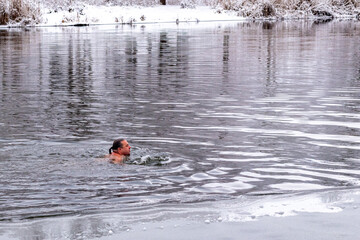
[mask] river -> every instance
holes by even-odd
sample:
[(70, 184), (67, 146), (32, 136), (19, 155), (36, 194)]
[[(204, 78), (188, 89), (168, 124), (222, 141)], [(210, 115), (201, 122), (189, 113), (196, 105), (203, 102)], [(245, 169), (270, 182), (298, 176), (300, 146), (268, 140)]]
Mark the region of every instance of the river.
[[(81, 223), (83, 219), (95, 216), (100, 219), (110, 215), (123, 216), (120, 223), (112, 229), (122, 229), (132, 221), (138, 222), (166, 218), (183, 209), (188, 213), (195, 212), (197, 204), (219, 204), (229, 200), (243, 201), (258, 200), (271, 196), (282, 197), (304, 195), (331, 190), (358, 189), (360, 184), (360, 50), (359, 45), (360, 21), (337, 21), (325, 23), (308, 21), (284, 21), (280, 22), (245, 22), (117, 26), (11, 29), (0, 29), (0, 217), (0, 222), (8, 227), (15, 223), (18, 227), (39, 220), (50, 222), (56, 218), (68, 217)], [(123, 165), (111, 164), (102, 158), (111, 146), (113, 140), (120, 137), (126, 138), (132, 147), (131, 158)], [(108, 229), (101, 231), (81, 227), (68, 230), (67, 238), (86, 238), (108, 235)], [(39, 239), (47, 239), (49, 232), (37, 229), (15, 233), (15, 239), (33, 235)]]

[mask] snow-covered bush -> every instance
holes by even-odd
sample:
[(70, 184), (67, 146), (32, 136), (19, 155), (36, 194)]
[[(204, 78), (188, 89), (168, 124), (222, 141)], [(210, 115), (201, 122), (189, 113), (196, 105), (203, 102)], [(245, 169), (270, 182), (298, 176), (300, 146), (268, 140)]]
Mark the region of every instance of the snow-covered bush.
[(19, 23), (24, 25), (38, 23), (40, 15), (40, 8), (38, 3), (30, 0), (0, 0), (0, 24), (12, 24)]
[(360, 10), (360, 0), (214, 0), (212, 5), (217, 9), (221, 8), (224, 10), (230, 10), (237, 11), (239, 16), (258, 18), (274, 18), (287, 17), (291, 18), (298, 17), (335, 17), (347, 15), (356, 15)]
[(181, 8), (188, 8), (192, 9), (195, 8), (195, 4), (196, 5), (194, 0), (181, 0), (180, 5)]

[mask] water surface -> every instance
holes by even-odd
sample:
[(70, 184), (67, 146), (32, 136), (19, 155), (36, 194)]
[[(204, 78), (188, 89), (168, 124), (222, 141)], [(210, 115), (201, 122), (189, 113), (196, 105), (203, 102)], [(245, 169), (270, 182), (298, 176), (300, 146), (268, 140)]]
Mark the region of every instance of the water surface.
[[(311, 22), (248, 23), (169, 25), (104, 26), (81, 28), (40, 28), (25, 30), (0, 30), (0, 170), (0, 221), (22, 223), (38, 219), (65, 216), (79, 217), (115, 213), (146, 222), (149, 216), (163, 217), (196, 203), (219, 202), (230, 199), (263, 198), (270, 195), (307, 194), (326, 190), (358, 188), (360, 183), (360, 123), (360, 50), (359, 46), (360, 22), (345, 21), (320, 24)], [(99, 159), (106, 154), (114, 138), (125, 137), (133, 147), (130, 161), (124, 165), (115, 165)]]

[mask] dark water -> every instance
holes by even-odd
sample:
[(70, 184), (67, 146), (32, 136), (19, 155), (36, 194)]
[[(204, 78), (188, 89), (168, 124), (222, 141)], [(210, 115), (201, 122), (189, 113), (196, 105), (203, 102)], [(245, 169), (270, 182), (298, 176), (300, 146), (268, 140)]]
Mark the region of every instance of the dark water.
[[(21, 222), (34, 219), (68, 215), (80, 216), (113, 212), (144, 216), (149, 212), (166, 205), (172, 211), (196, 202), (218, 201), (246, 196), (261, 198), (272, 194), (311, 193), (328, 189), (343, 189), (358, 188), (360, 183), (360, 22), (345, 21), (320, 24), (309, 22), (206, 24), (175, 26), (110, 26), (79, 28), (41, 28), (26, 30), (0, 30), (0, 203), (0, 222)], [(99, 159), (106, 154), (114, 138), (125, 137), (133, 147), (130, 162), (124, 165), (115, 165)]]

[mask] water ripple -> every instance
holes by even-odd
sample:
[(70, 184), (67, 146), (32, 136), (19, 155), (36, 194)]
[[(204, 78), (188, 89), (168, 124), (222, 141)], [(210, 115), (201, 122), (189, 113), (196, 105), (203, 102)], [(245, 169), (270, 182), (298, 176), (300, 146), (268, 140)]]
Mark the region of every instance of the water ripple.
[[(148, 215), (156, 217), (183, 213), (183, 209), (194, 203), (209, 201), (217, 203), (234, 198), (241, 205), (249, 195), (252, 203), (272, 195), (284, 196), (334, 189), (359, 188), (360, 160), (359, 56), (358, 37), (347, 33), (358, 31), (358, 23), (344, 21), (316, 26), (309, 24), (279, 22), (272, 24), (272, 29), (263, 29), (261, 23), (237, 23), (224, 27), (197, 25), (196, 30), (191, 28), (176, 29), (156, 27), (149, 31), (145, 28), (99, 26), (86, 28), (9, 30), (0, 31), (0, 71), (2, 75), (0, 87), (0, 166), (0, 221), (18, 221), (67, 215), (81, 216), (119, 213), (126, 220), (149, 220)], [(112, 164), (104, 158), (113, 140), (120, 137), (127, 139), (132, 147), (131, 157), (123, 164)], [(235, 219), (238, 215), (230, 207), (226, 219)], [(257, 207), (254, 214), (266, 213), (268, 207)]]

